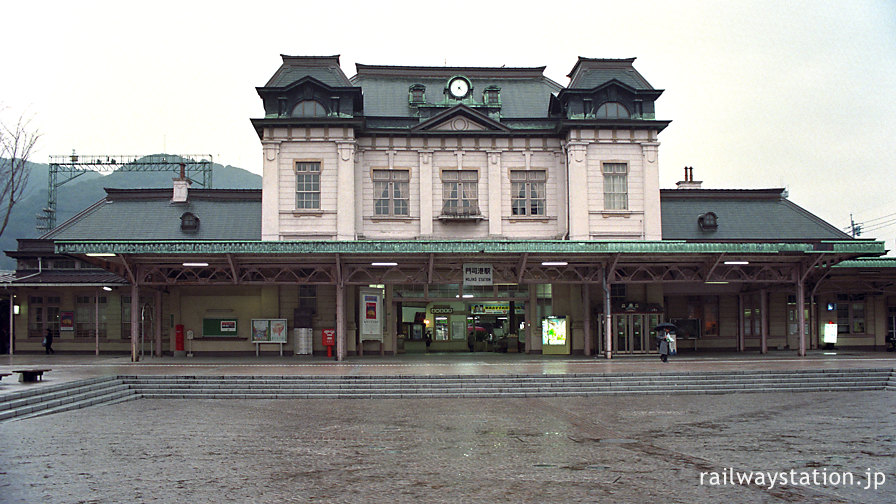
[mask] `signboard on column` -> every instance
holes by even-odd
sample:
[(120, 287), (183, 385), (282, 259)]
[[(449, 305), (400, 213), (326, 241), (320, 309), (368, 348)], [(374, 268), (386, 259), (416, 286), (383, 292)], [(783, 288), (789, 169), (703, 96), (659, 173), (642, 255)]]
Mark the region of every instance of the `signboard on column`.
[(383, 303), (383, 295), (381, 290), (365, 289), (361, 289), (359, 306), (360, 310), (359, 317), (360, 337), (361, 341), (370, 340), (383, 341), (383, 328), (384, 324)]

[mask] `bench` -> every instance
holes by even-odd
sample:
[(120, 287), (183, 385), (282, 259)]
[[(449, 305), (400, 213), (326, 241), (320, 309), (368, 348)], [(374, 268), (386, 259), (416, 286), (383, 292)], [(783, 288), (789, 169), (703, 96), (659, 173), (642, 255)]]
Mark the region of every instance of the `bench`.
[(20, 373), (20, 382), (34, 382), (41, 381), (43, 373), (46, 372), (51, 371), (51, 369), (27, 369), (25, 370), (12, 370), (16, 373)]

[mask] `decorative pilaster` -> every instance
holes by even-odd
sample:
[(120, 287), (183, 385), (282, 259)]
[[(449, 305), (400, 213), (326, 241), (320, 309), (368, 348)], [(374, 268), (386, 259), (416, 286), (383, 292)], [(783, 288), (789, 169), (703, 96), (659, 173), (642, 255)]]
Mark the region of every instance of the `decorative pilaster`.
[(642, 151), (642, 163), (644, 174), (644, 215), (643, 232), (646, 240), (662, 240), (662, 230), (659, 185), (658, 148), (660, 144), (657, 142), (641, 143)]
[(336, 141), (337, 155), (337, 223), (337, 240), (344, 241), (354, 240), (356, 236), (355, 223), (355, 190), (354, 163), (355, 141)]
[(569, 221), (569, 240), (586, 240), (590, 238), (589, 204), (588, 199), (588, 182), (587, 149), (588, 144), (584, 142), (571, 141), (567, 143), (568, 165), (568, 189), (569, 199), (568, 203)]
[(432, 161), (433, 157), (433, 151), (419, 151), (419, 180), (420, 188), (419, 192), (420, 196), (420, 235), (424, 237), (431, 237), (433, 233), (433, 196), (432, 194), (434, 185)]
[(279, 165), (280, 141), (267, 141), (262, 141), (263, 149), (262, 199), (262, 226), (260, 239), (264, 241), (276, 241), (280, 239), (279, 218), (279, 211), (280, 205), (278, 188), (279, 184)]
[(503, 190), (502, 186), (503, 174), (500, 151), (488, 151), (487, 155), (488, 161), (487, 165), (488, 179), (488, 211), (489, 235), (495, 237), (500, 237), (502, 234), (502, 212), (501, 210)]

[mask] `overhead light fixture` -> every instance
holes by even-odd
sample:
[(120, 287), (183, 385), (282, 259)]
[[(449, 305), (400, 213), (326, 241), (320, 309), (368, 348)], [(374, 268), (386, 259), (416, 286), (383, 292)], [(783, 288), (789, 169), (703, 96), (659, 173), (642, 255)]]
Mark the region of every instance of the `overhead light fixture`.
[(567, 266), (569, 262), (563, 261), (546, 261), (541, 263), (542, 266)]
[(102, 290), (107, 291), (107, 292), (112, 291), (112, 288), (108, 286), (104, 286), (103, 285)]
[(706, 281), (705, 284), (712, 285), (720, 285), (729, 284), (729, 282), (725, 281)]
[(724, 261), (725, 266), (726, 265), (746, 265), (750, 264), (749, 261), (739, 261), (733, 260), (735, 261)]
[(117, 254), (111, 253), (89, 253), (85, 254), (88, 257), (113, 257)]
[(370, 266), (376, 266), (385, 267), (396, 266), (399, 264), (395, 262), (374, 262), (370, 264), (372, 265)]
[(209, 266), (209, 263), (205, 262), (184, 262), (182, 265), (185, 267), (204, 267)]

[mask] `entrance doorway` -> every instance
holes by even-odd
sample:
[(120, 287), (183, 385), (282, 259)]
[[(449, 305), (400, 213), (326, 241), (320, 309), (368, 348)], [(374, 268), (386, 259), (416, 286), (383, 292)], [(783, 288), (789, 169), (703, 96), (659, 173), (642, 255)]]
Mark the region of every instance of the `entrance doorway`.
[[(617, 313), (612, 315), (612, 324), (613, 336), (612, 341), (614, 354), (643, 354), (657, 351), (656, 332), (652, 329), (664, 320), (661, 313)], [(597, 317), (598, 328), (595, 332), (598, 336), (595, 347), (598, 353), (604, 352), (606, 343), (604, 334), (603, 317)]]

